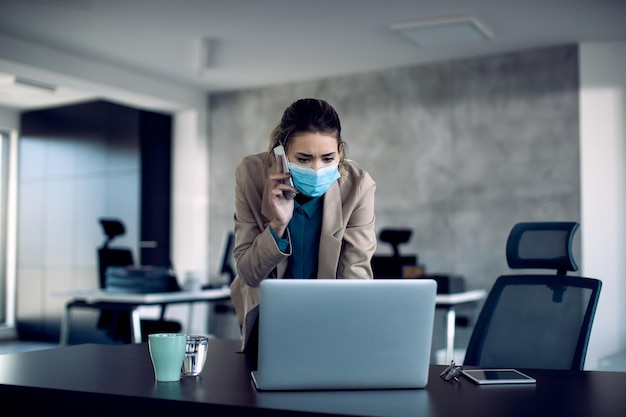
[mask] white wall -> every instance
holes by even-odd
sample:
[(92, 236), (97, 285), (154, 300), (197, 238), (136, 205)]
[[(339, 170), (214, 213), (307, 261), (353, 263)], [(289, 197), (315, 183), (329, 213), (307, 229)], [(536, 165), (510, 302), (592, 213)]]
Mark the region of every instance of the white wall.
[(626, 349), (626, 222), (626, 42), (613, 43), (592, 43), (580, 45), (580, 120), (581, 190), (581, 225), (582, 275), (602, 279), (603, 286), (590, 343), (585, 367), (590, 370), (596, 368), (613, 355)]
[[(15, 328), (14, 317), (15, 311), (15, 299), (12, 298), (15, 290), (15, 273), (7, 273), (7, 297), (5, 305), (7, 309), (7, 319), (5, 323), (0, 323), (0, 339), (13, 338), (17, 335)], [(19, 125), (19, 114), (16, 110), (0, 107), (0, 130), (9, 131), (13, 136), (15, 133)], [(1, 304), (5, 301), (0, 301)]]
[(0, 129), (7, 130), (13, 130), (18, 128), (19, 124), (19, 114), (16, 110), (0, 107)]

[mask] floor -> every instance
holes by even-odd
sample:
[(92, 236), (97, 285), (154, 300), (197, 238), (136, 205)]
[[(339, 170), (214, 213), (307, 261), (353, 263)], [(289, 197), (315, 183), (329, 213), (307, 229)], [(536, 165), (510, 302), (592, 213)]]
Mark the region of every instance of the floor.
[(626, 351), (624, 351), (604, 358), (600, 360), (599, 370), (613, 371), (626, 372)]
[(53, 348), (60, 346), (56, 343), (30, 341), (8, 340), (0, 340), (0, 355), (22, 352), (32, 351)]

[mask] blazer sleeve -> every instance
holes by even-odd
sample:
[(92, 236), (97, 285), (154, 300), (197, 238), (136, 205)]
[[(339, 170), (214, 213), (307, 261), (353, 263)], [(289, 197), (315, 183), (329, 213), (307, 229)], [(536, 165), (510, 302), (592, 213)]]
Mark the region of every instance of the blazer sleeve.
[(235, 245), (233, 253), (236, 263), (236, 267), (239, 278), (249, 286), (258, 287), (262, 280), (269, 277), (280, 262), (287, 258), (288, 254), (281, 252), (268, 227), (269, 220), (262, 215), (263, 194), (268, 171), (264, 167), (262, 158), (258, 157), (254, 159), (246, 158), (238, 165), (236, 171), (234, 228), (235, 226)]

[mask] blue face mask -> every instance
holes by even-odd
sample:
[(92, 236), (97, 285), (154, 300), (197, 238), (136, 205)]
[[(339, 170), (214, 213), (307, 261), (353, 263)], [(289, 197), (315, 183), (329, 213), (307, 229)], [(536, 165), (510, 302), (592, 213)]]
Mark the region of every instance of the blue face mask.
[(289, 170), (295, 186), (303, 195), (311, 197), (319, 197), (325, 194), (325, 193), (340, 176), (338, 169), (338, 164), (333, 165), (321, 168), (317, 170), (289, 162)]

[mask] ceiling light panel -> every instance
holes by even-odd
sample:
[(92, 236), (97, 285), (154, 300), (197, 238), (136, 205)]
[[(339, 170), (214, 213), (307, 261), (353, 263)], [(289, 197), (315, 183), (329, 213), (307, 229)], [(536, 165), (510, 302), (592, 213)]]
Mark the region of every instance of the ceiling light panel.
[(479, 42), (483, 42), (492, 39), (493, 35), (490, 29), (477, 19), (473, 17), (459, 17), (455, 18), (451, 18), (411, 22), (391, 24), (390, 29), (420, 47), (425, 47)]
[(56, 86), (51, 84), (35, 80), (17, 76), (14, 79), (15, 85), (21, 86), (47, 92), (52, 93), (56, 90)]

